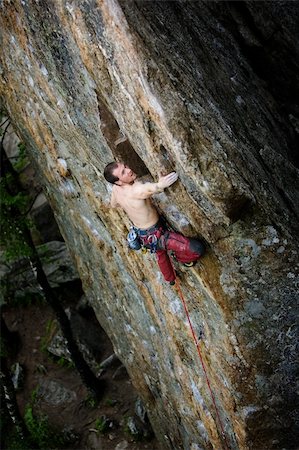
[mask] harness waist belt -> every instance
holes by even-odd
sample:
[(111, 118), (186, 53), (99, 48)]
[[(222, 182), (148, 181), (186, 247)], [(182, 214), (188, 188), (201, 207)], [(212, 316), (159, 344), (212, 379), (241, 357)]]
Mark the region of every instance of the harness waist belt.
[(147, 229), (142, 229), (136, 228), (136, 230), (139, 236), (145, 236), (149, 235), (153, 233), (158, 229), (161, 224), (160, 219), (156, 224), (151, 227)]

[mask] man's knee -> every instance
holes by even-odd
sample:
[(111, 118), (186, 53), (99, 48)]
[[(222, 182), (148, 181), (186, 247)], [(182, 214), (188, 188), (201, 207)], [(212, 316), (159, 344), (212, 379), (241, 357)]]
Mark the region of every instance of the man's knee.
[(206, 248), (204, 243), (201, 241), (196, 239), (190, 238), (189, 237), (190, 246), (190, 250), (195, 253), (200, 254), (198, 255), (203, 256), (205, 252)]

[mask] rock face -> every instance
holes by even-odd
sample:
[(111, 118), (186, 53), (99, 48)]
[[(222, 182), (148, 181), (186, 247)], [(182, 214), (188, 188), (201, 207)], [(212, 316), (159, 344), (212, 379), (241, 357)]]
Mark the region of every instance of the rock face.
[[(1, 96), (21, 138), (26, 142), (40, 174), (55, 215), (99, 320), (113, 342), (116, 353), (125, 365), (147, 408), (152, 425), (164, 449), (275, 449), (296, 447), (296, 402), (295, 391), (296, 355), (296, 297), (298, 290), (298, 133), (298, 2), (220, 2), (96, 0), (62, 2), (25, 0), (21, 2), (1, 1)], [(190, 236), (202, 235), (208, 244), (208, 252), (200, 264), (187, 271), (178, 266), (181, 287), (196, 334), (201, 337), (198, 344), (206, 372), (201, 364), (178, 293), (163, 282), (153, 255), (130, 252), (124, 242), (130, 222), (121, 211), (109, 209), (110, 188), (102, 177), (104, 166), (115, 158), (121, 158), (141, 175), (147, 173), (155, 177), (160, 170), (179, 172), (179, 182), (155, 199), (157, 206), (175, 229)], [(207, 377), (214, 396), (214, 403), (208, 388)]]

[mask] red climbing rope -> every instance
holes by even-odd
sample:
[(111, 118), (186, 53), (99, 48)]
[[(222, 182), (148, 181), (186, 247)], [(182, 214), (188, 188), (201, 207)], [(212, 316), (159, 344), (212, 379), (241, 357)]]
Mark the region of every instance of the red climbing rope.
[(199, 346), (199, 341), (197, 338), (192, 325), (187, 307), (186, 302), (183, 295), (178, 278), (176, 278), (176, 287), (182, 302), (188, 321), (193, 338), (194, 341), (196, 346), (199, 357), (205, 376), (210, 393), (212, 400), (216, 413), (220, 427), (222, 436), (225, 444), (225, 448), (229, 450), (229, 446), (228, 446), (224, 429), (216, 403), (209, 379), (204, 362), (202, 356)]

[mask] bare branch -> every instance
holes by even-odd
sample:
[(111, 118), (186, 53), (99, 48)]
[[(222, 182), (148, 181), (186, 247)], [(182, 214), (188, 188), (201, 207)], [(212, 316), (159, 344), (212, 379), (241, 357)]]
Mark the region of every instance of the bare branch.
[(4, 121), (0, 126), (0, 128), (10, 119), (8, 118), (4, 120)]
[(5, 128), (2, 136), (0, 146), (1, 144), (1, 152), (3, 148), (3, 144), (5, 136), (5, 135), (9, 126), (10, 126), (10, 121)]
[(41, 189), (40, 189), (35, 196), (30, 205), (27, 211), (23, 213), (22, 212), (22, 216), (26, 216), (31, 210), (37, 198), (43, 190)]

